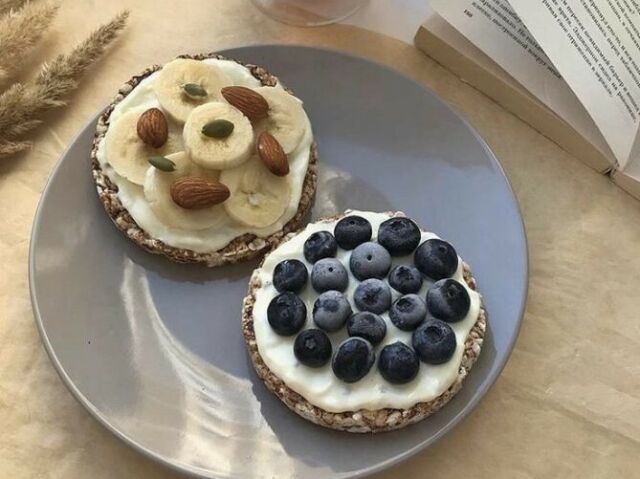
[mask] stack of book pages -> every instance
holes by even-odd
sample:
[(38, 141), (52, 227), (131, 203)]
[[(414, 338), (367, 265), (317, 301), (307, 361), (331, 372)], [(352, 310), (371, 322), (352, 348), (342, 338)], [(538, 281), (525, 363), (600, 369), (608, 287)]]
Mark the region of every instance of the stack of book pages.
[(415, 38), (416, 46), (466, 81), (492, 98), (591, 167), (611, 176), (612, 180), (633, 195), (640, 198), (640, 2), (633, 0), (497, 0), (431, 0), (432, 13), (420, 27)]

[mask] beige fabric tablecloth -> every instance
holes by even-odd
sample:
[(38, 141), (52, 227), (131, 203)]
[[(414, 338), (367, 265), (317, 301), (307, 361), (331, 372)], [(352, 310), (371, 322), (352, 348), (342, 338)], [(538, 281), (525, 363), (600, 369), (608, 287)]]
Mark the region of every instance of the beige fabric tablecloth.
[(87, 414), (60, 382), (42, 347), (32, 318), (27, 279), (28, 244), (34, 212), (46, 179), (65, 148), (89, 118), (109, 100), (123, 80), (148, 65), (163, 62), (180, 53), (208, 51), (249, 44), (281, 42), (327, 46), (352, 52), (390, 65), (436, 91), (466, 117), (487, 141), (506, 169), (521, 205), (529, 238), (531, 270), (529, 300), (523, 327), (516, 348), (502, 376), (474, 413), (442, 441), (408, 461), (378, 476), (382, 478), (405, 477), (455, 478), (466, 477), (516, 478), (551, 477), (640, 477), (640, 316), (638, 309), (640, 274), (640, 204), (609, 182), (407, 44), (352, 27), (336, 26), (318, 29), (294, 29), (266, 19), (246, 1), (112, 0), (108, 2), (80, 0), (63, 4), (52, 34), (38, 51), (33, 66), (81, 40), (93, 28), (126, 5), (133, 11), (128, 30), (110, 54), (88, 74), (68, 109), (49, 115), (32, 152), (0, 162), (0, 478), (173, 478), (179, 475), (155, 464), (120, 442)]

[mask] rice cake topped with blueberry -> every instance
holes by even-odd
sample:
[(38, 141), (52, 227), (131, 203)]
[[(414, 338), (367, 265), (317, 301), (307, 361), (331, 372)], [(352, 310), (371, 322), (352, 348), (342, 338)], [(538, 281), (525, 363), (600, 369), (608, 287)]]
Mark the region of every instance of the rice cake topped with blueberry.
[(150, 252), (161, 254), (176, 262), (196, 262), (213, 266), (245, 260), (263, 253), (286, 234), (300, 227), (311, 205), (316, 186), (316, 150), (310, 123), (300, 100), (282, 86), (278, 79), (263, 68), (230, 60), (214, 54), (179, 57), (163, 66), (154, 66), (127, 82), (99, 120), (91, 156), (94, 177), (101, 201), (116, 226), (135, 242)]
[(269, 389), (297, 414), (321, 426), (352, 432), (381, 432), (400, 428), (428, 417), (447, 403), (456, 393), (480, 353), (486, 324), (485, 310), (468, 265), (463, 262), (452, 245), (420, 227), (401, 213), (383, 213), (348, 211), (342, 215), (317, 221), (300, 232), (288, 234), (253, 273), (243, 307), (242, 327), (246, 343), (256, 371)]

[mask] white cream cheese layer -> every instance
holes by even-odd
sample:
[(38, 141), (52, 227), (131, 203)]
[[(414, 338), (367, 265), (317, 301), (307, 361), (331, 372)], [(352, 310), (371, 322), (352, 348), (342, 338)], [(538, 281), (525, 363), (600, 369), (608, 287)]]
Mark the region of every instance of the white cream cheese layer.
[[(290, 171), (287, 177), (291, 187), (291, 195), (289, 203), (285, 211), (278, 221), (265, 228), (254, 228), (240, 224), (225, 214), (222, 222), (214, 228), (193, 231), (180, 229), (163, 224), (154, 214), (145, 198), (142, 186), (131, 183), (115, 172), (108, 162), (108, 152), (105, 147), (107, 133), (98, 146), (97, 158), (104, 172), (118, 188), (118, 198), (139, 226), (151, 236), (177, 248), (185, 248), (201, 253), (213, 252), (222, 248), (235, 238), (247, 233), (252, 233), (259, 237), (265, 237), (278, 231), (295, 216), (301, 196), (304, 180), (309, 162), (309, 156), (313, 138), (310, 122), (305, 114), (306, 125), (305, 132), (301, 141), (295, 151), (288, 155)], [(159, 72), (155, 72), (143, 80), (120, 102), (114, 108), (110, 116), (111, 124), (123, 113), (133, 109), (145, 110), (154, 107), (161, 108), (152, 87)], [(262, 85), (244, 66), (229, 60), (205, 59), (204, 62), (216, 65), (233, 81), (233, 85), (256, 87)], [(278, 84), (275, 88), (283, 88)]]
[[(387, 333), (381, 344), (375, 347), (376, 363), (365, 377), (357, 382), (349, 384), (341, 381), (333, 374), (330, 363), (317, 369), (307, 367), (298, 361), (293, 352), (295, 336), (285, 337), (277, 335), (271, 328), (267, 319), (267, 308), (269, 303), (278, 293), (273, 285), (272, 278), (275, 265), (286, 259), (297, 259), (305, 263), (310, 273), (312, 266), (303, 256), (303, 244), (313, 232), (325, 230), (333, 233), (336, 221), (310, 224), (300, 233), (269, 254), (261, 268), (256, 271), (263, 285), (257, 292), (253, 313), (255, 334), (258, 350), (268, 368), (292, 389), (314, 405), (331, 412), (351, 411), (361, 409), (376, 410), (382, 408), (408, 408), (418, 403), (432, 400), (447, 390), (457, 377), (464, 350), (464, 341), (476, 321), (480, 309), (481, 299), (478, 293), (468, 288), (463, 278), (462, 262), (459, 258), (458, 268), (453, 277), (467, 288), (471, 301), (469, 312), (463, 320), (450, 324), (456, 335), (457, 346), (452, 358), (444, 364), (430, 365), (421, 362), (419, 373), (413, 381), (404, 385), (393, 385), (384, 380), (377, 368), (377, 358), (383, 346), (400, 340), (411, 347), (411, 332), (405, 332), (395, 327), (386, 312), (381, 315), (387, 326)], [(307, 308), (307, 317), (305, 329), (315, 327), (312, 318), (313, 304), (318, 295), (313, 289), (309, 282), (300, 295)], [(358, 282), (351, 273), (348, 265), (351, 252), (339, 249), (337, 258), (341, 260), (349, 272), (349, 285), (345, 293), (354, 311), (353, 294)], [(390, 216), (384, 213), (353, 211), (349, 213), (362, 216), (371, 223), (375, 241), (379, 225)], [(338, 344), (348, 337), (345, 326), (339, 332), (329, 333), (334, 352)], [(410, 256), (393, 258), (392, 267), (399, 264), (411, 264), (414, 257)], [(426, 280), (418, 293), (423, 299), (432, 282)], [(434, 233), (422, 232), (422, 241), (437, 237)], [(394, 302), (401, 295), (392, 289)]]

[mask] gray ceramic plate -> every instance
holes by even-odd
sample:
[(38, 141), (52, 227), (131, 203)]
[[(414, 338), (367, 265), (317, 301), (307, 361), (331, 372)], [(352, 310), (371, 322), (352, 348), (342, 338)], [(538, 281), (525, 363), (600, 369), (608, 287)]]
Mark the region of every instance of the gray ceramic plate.
[(265, 66), (285, 80), (305, 102), (321, 150), (321, 175), (313, 217), (354, 208), (373, 210), (401, 209), (431, 230), (450, 240), (472, 267), (486, 301), (490, 320), (482, 354), (460, 393), (439, 413), (415, 426), (374, 437), (335, 432), (315, 426), (289, 412), (258, 380), (247, 357), (240, 329), (240, 307), (254, 263), (216, 269), (173, 264), (140, 250), (115, 229), (98, 201), (89, 170), (88, 160), (95, 119), (75, 140), (56, 167), (43, 194), (34, 224), (30, 256), (30, 283), (35, 316), (45, 346), (57, 371), (76, 398), (107, 428), (140, 451), (174, 468), (204, 477), (260, 477), (339, 478), (360, 476), (388, 467), (434, 442), (462, 420), (477, 404), (503, 368), (516, 338), (526, 297), (527, 281), (527, 253), (523, 225), (514, 196), (498, 162), (477, 134), (435, 95), (401, 75), (377, 64), (337, 52), (290, 46), (263, 46), (228, 50), (225, 55)]

